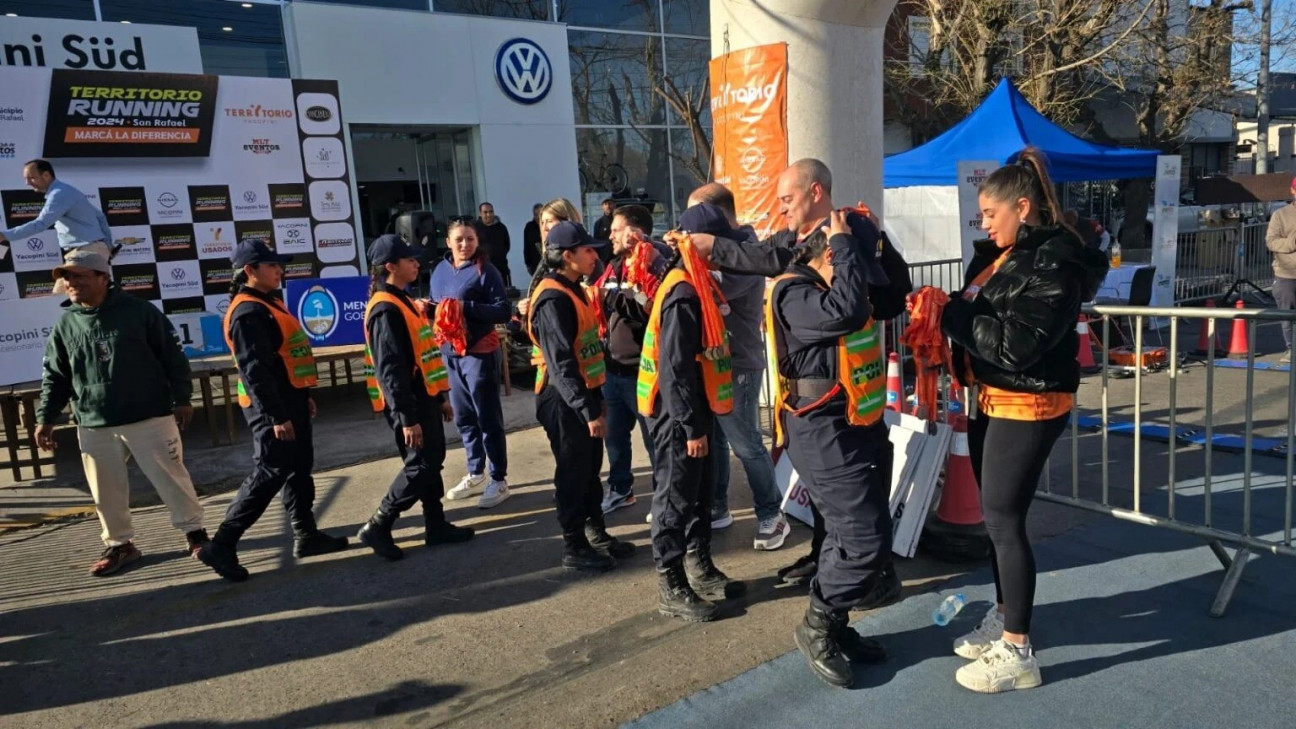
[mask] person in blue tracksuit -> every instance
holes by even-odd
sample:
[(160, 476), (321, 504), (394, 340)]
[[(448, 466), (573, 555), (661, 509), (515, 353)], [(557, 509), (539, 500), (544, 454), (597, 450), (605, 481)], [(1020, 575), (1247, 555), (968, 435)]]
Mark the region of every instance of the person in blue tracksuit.
[(429, 299), (436, 305), (455, 299), (462, 305), (466, 349), (461, 354), (450, 342), (442, 345), (442, 354), (449, 374), (451, 403), (455, 414), (455, 423), (465, 448), (468, 473), (446, 495), (451, 501), (479, 494), (478, 508), (493, 508), (509, 497), (507, 478), (508, 461), (499, 382), (501, 365), (500, 344), (494, 325), (508, 323), (512, 316), (512, 307), (507, 297), (501, 275), (479, 248), (479, 233), (470, 221), (454, 221), (447, 230), (448, 253), (431, 275)]

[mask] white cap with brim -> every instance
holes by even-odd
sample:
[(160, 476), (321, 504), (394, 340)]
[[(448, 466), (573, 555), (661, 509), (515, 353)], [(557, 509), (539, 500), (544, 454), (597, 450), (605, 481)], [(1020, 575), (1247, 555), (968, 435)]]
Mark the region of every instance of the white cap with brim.
[(65, 256), (64, 263), (52, 270), (54, 280), (59, 280), (67, 271), (76, 269), (93, 271), (111, 275), (111, 267), (108, 261), (101, 254), (91, 251), (78, 249), (70, 252)]

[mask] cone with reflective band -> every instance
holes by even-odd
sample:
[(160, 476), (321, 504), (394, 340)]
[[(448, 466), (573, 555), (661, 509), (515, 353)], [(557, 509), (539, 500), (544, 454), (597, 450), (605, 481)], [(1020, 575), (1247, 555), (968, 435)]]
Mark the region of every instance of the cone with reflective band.
[(924, 551), (946, 561), (961, 562), (982, 560), (990, 555), (990, 542), (985, 526), (980, 504), (980, 496), (971, 462), (967, 431), (967, 415), (959, 414), (949, 418), (955, 430), (947, 460), (939, 504), (936, 513), (927, 521), (920, 544)]
[[(1196, 348), (1193, 354), (1204, 355), (1212, 351), (1216, 353), (1222, 353), (1222, 348), (1219, 344), (1219, 337), (1218, 324), (1216, 324), (1216, 329), (1214, 337), (1209, 336), (1209, 332), (1211, 324), (1219, 320), (1207, 319), (1201, 319), (1199, 325), (1199, 334)], [(1205, 308), (1217, 308), (1214, 299), (1208, 299), (1205, 304)]]
[[(1232, 335), (1228, 353), (1229, 358), (1246, 358), (1250, 349), (1248, 331), (1248, 321), (1239, 318), (1233, 321)], [(1240, 299), (1235, 306), (1239, 310), (1245, 308), (1244, 302)]]
[(901, 376), (899, 358), (897, 352), (891, 352), (888, 357), (886, 384), (886, 409), (898, 412), (903, 412), (903, 387)]
[(1086, 315), (1081, 312), (1076, 327), (1078, 346), (1077, 359), (1082, 372), (1093, 372), (1100, 369), (1094, 358), (1092, 339), (1090, 333), (1089, 325)]

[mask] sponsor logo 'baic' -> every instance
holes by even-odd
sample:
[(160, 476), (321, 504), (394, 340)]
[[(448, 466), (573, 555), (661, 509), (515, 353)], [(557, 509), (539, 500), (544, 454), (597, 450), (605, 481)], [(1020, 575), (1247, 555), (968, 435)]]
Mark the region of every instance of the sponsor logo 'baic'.
[(316, 105), (308, 108), (305, 112), (305, 116), (312, 121), (321, 122), (328, 122), (332, 117), (332, 113), (327, 107)]

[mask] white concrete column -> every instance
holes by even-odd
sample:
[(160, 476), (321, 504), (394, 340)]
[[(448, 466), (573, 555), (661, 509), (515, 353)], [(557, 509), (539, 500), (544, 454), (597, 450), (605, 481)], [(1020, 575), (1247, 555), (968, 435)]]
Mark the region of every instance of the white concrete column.
[(834, 174), (833, 199), (840, 206), (862, 200), (880, 214), (882, 207), (883, 108), (883, 55), (885, 26), (896, 0), (711, 0), (710, 11), (712, 56), (749, 47), (781, 42), (788, 43), (788, 98), (789, 162), (808, 156), (823, 160)]

